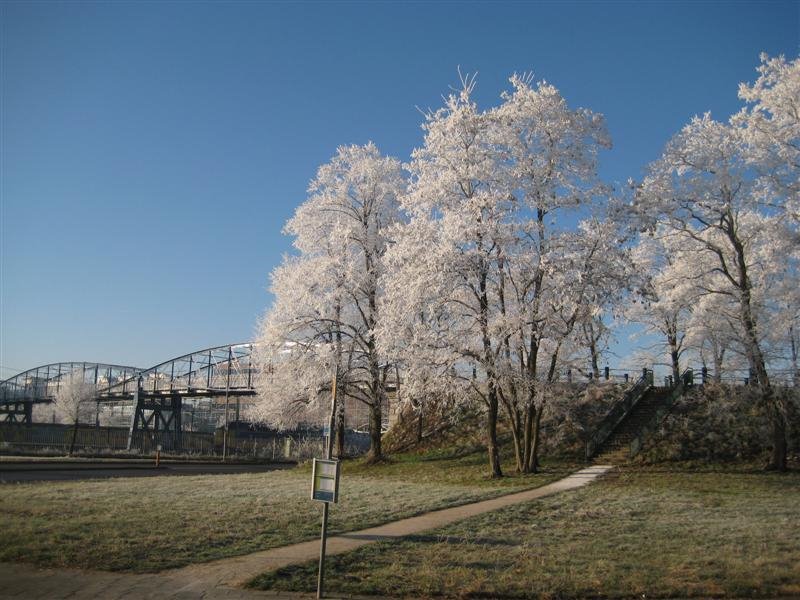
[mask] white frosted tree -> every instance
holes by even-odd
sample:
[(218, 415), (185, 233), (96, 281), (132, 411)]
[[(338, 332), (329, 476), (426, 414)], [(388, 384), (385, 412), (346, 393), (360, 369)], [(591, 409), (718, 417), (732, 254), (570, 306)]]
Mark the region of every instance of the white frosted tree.
[(596, 176), (598, 150), (611, 145), (602, 116), (585, 109), (571, 109), (555, 87), (545, 82), (533, 84), (531, 76), (511, 77), (512, 90), (503, 94), (503, 103), (490, 113), (495, 123), (495, 141), (500, 151), (502, 170), (516, 210), (513, 232), (504, 246), (497, 294), (507, 330), (500, 353), (504, 376), (500, 390), (501, 402), (511, 426), (518, 471), (536, 472), (541, 418), (546, 396), (543, 392), (558, 376), (559, 368), (574, 354), (580, 329), (602, 309), (611, 291), (625, 275), (618, 268), (623, 260), (612, 225), (588, 218), (576, 229), (573, 223), (580, 215), (597, 209), (596, 199), (607, 192)]
[[(294, 419), (300, 418), (308, 409), (319, 410), (318, 399), (335, 370), (339, 397), (353, 399), (366, 405), (370, 415), (370, 460), (382, 459), (381, 440), (382, 406), (385, 400), (387, 374), (391, 368), (378, 352), (375, 332), (380, 322), (382, 288), (379, 283), (383, 270), (383, 256), (387, 247), (386, 229), (399, 219), (397, 197), (405, 186), (398, 160), (382, 156), (373, 143), (363, 146), (341, 146), (331, 162), (321, 167), (309, 188), (309, 196), (285, 227), (285, 232), (293, 237), (299, 256), (286, 259), (272, 276), (272, 289), (276, 302), (264, 319), (259, 336), (264, 348), (263, 363), (272, 367), (260, 384), (264, 414), (282, 414), (287, 402), (295, 408)], [(294, 394), (287, 396), (280, 388), (292, 377)]]
[(597, 380), (600, 376), (600, 364), (603, 357), (609, 349), (609, 342), (612, 337), (612, 330), (606, 320), (606, 316), (602, 306), (596, 308), (594, 312), (581, 322), (580, 327), (580, 333), (581, 343), (585, 348), (588, 354), (590, 372), (592, 377)]
[[(800, 248), (800, 146), (800, 57), (787, 61), (784, 56), (771, 57), (762, 52), (758, 78), (752, 85), (741, 83), (738, 96), (748, 104), (732, 121), (741, 131), (746, 147), (746, 160), (758, 173), (757, 195), (768, 212), (784, 215), (789, 221), (790, 243), (788, 257), (797, 265)], [(798, 320), (800, 316), (800, 304), (796, 269), (793, 277), (784, 278), (783, 290), (776, 290), (781, 297), (778, 303), (778, 315), (769, 331), (782, 341), (776, 344), (783, 347), (782, 353), (793, 367), (795, 382), (798, 378)]]
[(703, 367), (710, 370), (712, 381), (720, 383), (728, 372), (737, 371), (748, 366), (742, 361), (743, 353), (738, 341), (741, 337), (737, 327), (739, 307), (729, 296), (717, 294), (705, 294), (695, 299), (687, 326), (686, 346), (700, 361)]
[(745, 159), (748, 164), (756, 168), (759, 176), (755, 194), (765, 208), (780, 210), (797, 224), (800, 220), (800, 57), (788, 62), (783, 56), (771, 57), (762, 53), (758, 80), (753, 84), (740, 83), (739, 97), (749, 104), (731, 122), (739, 128), (746, 146)]
[(657, 345), (662, 348), (669, 359), (673, 380), (678, 381), (681, 374), (681, 360), (688, 347), (686, 343), (693, 306), (699, 294), (694, 285), (695, 278), (692, 272), (698, 258), (695, 253), (683, 248), (681, 239), (668, 229), (660, 228), (651, 235), (643, 235), (633, 252), (633, 261), (642, 277), (642, 285), (636, 294), (632, 295), (625, 309), (626, 319), (644, 325), (643, 334), (656, 336), (660, 341)]
[[(426, 115), (424, 147), (414, 151), (410, 165), (411, 179), (409, 191), (402, 199), (402, 206), (411, 218), (409, 223), (393, 232), (397, 244), (391, 251), (387, 306), (389, 318), (382, 331), (383, 344), (396, 347), (395, 353), (421, 357), (432, 365), (440, 365), (439, 376), (448, 378), (454, 385), (482, 398), (487, 410), (487, 443), (491, 476), (502, 476), (497, 435), (498, 397), (497, 349), (503, 335), (499, 309), (492, 289), (499, 276), (499, 241), (507, 235), (505, 221), (512, 208), (508, 190), (504, 187), (491, 137), (492, 120), (479, 110), (471, 98), (473, 80), (465, 80), (462, 91), (449, 95), (444, 108)], [(408, 380), (430, 379), (430, 371), (426, 369), (407, 370)], [(399, 332), (407, 333), (405, 339), (392, 339)]]
[(558, 379), (561, 371), (585, 360), (581, 326), (591, 322), (611, 297), (624, 286), (628, 270), (626, 253), (620, 249), (613, 224), (585, 219), (576, 231), (558, 230), (551, 222), (548, 240), (548, 251), (543, 260), (536, 263), (540, 272), (530, 271), (530, 279), (510, 271), (514, 294), (515, 331), (505, 352), (508, 381), (501, 397), (506, 414), (512, 426), (515, 450), (519, 447), (520, 471), (535, 473), (540, 442), (540, 424), (549, 389)]
[(661, 158), (650, 165), (648, 173), (638, 190), (632, 207), (646, 226), (667, 230), (679, 240), (685, 252), (693, 252), (698, 257), (689, 265), (694, 269), (693, 284), (702, 294), (718, 294), (730, 298), (737, 306), (735, 329), (740, 333), (739, 341), (756, 380), (761, 397), (770, 414), (773, 428), (773, 450), (771, 466), (783, 470), (786, 466), (786, 444), (784, 411), (771, 383), (764, 346), (764, 328), (775, 306), (770, 287), (777, 281), (787, 276), (796, 278), (797, 270), (776, 254), (775, 250), (793, 235), (790, 219), (782, 219), (784, 203), (768, 201), (760, 181), (751, 176), (747, 158), (748, 148), (740, 128), (715, 121), (707, 114), (695, 118), (668, 143)]
[(72, 434), (68, 452), (70, 456), (73, 454), (76, 442), (79, 424), (90, 422), (96, 414), (96, 401), (95, 397), (96, 391), (95, 384), (85, 381), (85, 373), (83, 369), (78, 369), (66, 375), (59, 384), (54, 400), (55, 413), (61, 422), (72, 426)]
[[(538, 380), (552, 381), (580, 320), (595, 312), (592, 303), (599, 301), (601, 278), (611, 228), (596, 221), (577, 232), (573, 220), (561, 220), (567, 212), (587, 208), (601, 188), (596, 179), (596, 151), (609, 143), (601, 117), (585, 110), (571, 110), (555, 88), (545, 83), (532, 85), (529, 76), (511, 78), (512, 88), (498, 108), (481, 112), (471, 97), (475, 78), (463, 78), (461, 90), (448, 96), (444, 108), (426, 115), (424, 146), (414, 152), (409, 168), (412, 178), (409, 191), (401, 201), (411, 221), (393, 233), (397, 243), (391, 250), (387, 305), (391, 308), (381, 336), (408, 363), (423, 360), (436, 368), (437, 376), (468, 396), (479, 397), (486, 408), (486, 439), (491, 477), (502, 476), (496, 425), (501, 407), (510, 419), (519, 472), (532, 472), (536, 466)], [(409, 381), (430, 380), (429, 369), (407, 369)]]
[(337, 361), (335, 344), (339, 325), (336, 317), (337, 303), (342, 302), (335, 297), (339, 280), (329, 256), (289, 257), (271, 275), (271, 289), (275, 301), (259, 326), (258, 343), (254, 348), (260, 369), (257, 381), (258, 399), (253, 408), (254, 417), (281, 429), (292, 428), (302, 423), (319, 424), (323, 422)]

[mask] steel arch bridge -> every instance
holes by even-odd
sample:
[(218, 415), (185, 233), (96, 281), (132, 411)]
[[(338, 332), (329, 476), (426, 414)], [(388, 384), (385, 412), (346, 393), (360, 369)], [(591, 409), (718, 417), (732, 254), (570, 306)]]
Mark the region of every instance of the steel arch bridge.
[(226, 395), (254, 395), (254, 377), (255, 367), (252, 359), (253, 343), (248, 342), (208, 348), (177, 357), (132, 374), (130, 378), (116, 382), (104, 388), (98, 388), (98, 399), (102, 401), (128, 399), (137, 393), (141, 396), (152, 397), (180, 396), (185, 397), (201, 397)]
[(174, 448), (180, 448), (182, 404), (184, 398), (201, 398), (231, 397), (251, 396), (255, 394), (254, 384), (256, 367), (253, 360), (253, 342), (248, 342), (208, 348), (173, 358), (146, 369), (101, 363), (73, 362), (54, 363), (25, 371), (0, 382), (0, 419), (6, 422), (32, 424), (32, 408), (34, 404), (52, 402), (66, 377), (80, 373), (84, 380), (95, 385), (95, 403), (133, 402), (134, 407), (128, 442), (130, 448), (138, 431), (144, 431), (153, 439), (153, 434), (171, 433), (164, 440)]
[(66, 377), (79, 376), (88, 383), (93, 383), (97, 390), (130, 380), (142, 369), (130, 366), (85, 362), (62, 362), (44, 365), (27, 370), (0, 382), (0, 419), (9, 422), (30, 422), (30, 415), (33, 404), (52, 402)]

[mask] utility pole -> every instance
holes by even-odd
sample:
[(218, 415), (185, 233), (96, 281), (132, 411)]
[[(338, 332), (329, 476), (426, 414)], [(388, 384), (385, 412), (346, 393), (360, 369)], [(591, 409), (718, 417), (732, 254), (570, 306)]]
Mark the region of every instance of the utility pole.
[[(323, 509), (321, 541), (317, 589), (317, 600), (323, 599), (324, 579), (324, 566), (327, 536), (327, 530), (329, 510), (329, 502), (323, 502)], [(331, 460), (333, 451), (333, 438), (335, 422), (336, 408), (337, 375), (335, 370), (332, 381), (331, 408), (329, 419), (329, 432), (325, 456), (326, 460)]]

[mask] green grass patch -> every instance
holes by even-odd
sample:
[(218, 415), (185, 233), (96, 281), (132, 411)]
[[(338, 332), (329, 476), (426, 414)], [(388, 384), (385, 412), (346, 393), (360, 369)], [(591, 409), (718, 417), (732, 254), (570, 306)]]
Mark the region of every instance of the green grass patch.
[[(149, 572), (256, 551), (312, 539), (320, 534), (321, 504), (310, 500), (310, 466), (304, 465), (292, 470), (253, 474), (158, 477), (8, 484), (0, 485), (0, 561), (24, 561), (41, 565)], [(360, 461), (344, 462), (339, 503), (331, 508), (330, 531), (338, 533), (369, 527), (426, 512), (543, 485), (563, 476), (576, 466), (565, 463), (545, 463), (543, 474), (494, 480), (486, 478), (485, 452), (442, 452), (438, 455), (401, 455), (389, 463), (367, 467)]]
[[(782, 474), (718, 467), (696, 472), (679, 469), (629, 468), (613, 473), (585, 488), (483, 515), (423, 535), (392, 542), (380, 542), (343, 555), (328, 557), (325, 588), (336, 593), (418, 597), (591, 598), (739, 597), (800, 596), (800, 472)], [(261, 575), (250, 585), (264, 589), (311, 592), (316, 586), (316, 562)]]

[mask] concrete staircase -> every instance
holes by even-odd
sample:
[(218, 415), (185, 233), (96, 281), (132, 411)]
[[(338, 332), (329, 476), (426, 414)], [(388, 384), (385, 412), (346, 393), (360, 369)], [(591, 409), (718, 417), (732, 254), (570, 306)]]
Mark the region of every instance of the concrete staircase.
[(650, 387), (625, 418), (602, 445), (599, 451), (594, 457), (594, 461), (598, 464), (612, 464), (627, 461), (630, 457), (630, 445), (634, 438), (639, 435), (643, 428), (652, 422), (659, 410), (669, 399), (673, 392), (673, 388), (667, 387)]

